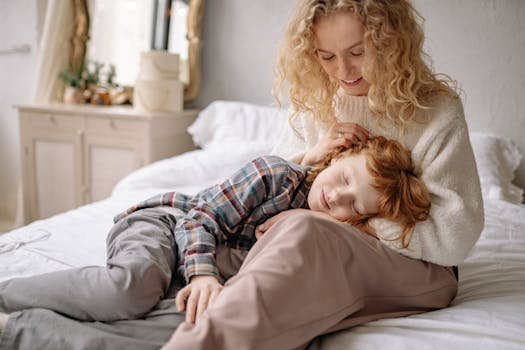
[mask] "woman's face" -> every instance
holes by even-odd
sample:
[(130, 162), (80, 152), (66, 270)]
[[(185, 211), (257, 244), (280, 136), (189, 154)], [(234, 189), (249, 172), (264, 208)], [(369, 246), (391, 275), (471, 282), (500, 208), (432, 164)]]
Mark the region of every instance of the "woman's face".
[(345, 221), (358, 216), (377, 213), (380, 196), (379, 192), (372, 187), (374, 182), (367, 168), (365, 155), (361, 154), (357, 154), (341, 158), (334, 162), (320, 173), (315, 179), (311, 187), (307, 200), (309, 208), (312, 210), (323, 212), (341, 221)]
[(367, 95), (370, 84), (363, 78), (362, 69), (365, 55), (363, 37), (364, 39), (364, 30), (363, 26), (356, 15), (349, 11), (338, 11), (318, 19), (314, 26), (315, 44), (315, 48), (316, 54), (323, 69), (333, 80), (337, 81), (346, 94), (354, 96)]

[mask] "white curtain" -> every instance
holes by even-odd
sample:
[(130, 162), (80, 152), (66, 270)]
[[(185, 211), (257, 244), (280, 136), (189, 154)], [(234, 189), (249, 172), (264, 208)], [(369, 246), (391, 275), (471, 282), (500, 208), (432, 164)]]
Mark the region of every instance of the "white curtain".
[(35, 86), (32, 103), (43, 104), (60, 100), (59, 92), (63, 86), (58, 77), (60, 72), (68, 66), (70, 42), (74, 23), (73, 8), (73, 2), (70, 0), (48, 0), (43, 31), (40, 42), (37, 63)]
[[(33, 93), (32, 102), (36, 104), (44, 104), (60, 100), (58, 95), (61, 90), (62, 85), (58, 77), (59, 73), (68, 66), (70, 42), (74, 21), (72, 0), (47, 0), (47, 4), (44, 23), (40, 41), (38, 54), (35, 84)], [(14, 227), (18, 227), (24, 225), (23, 195), (21, 182), (19, 180), (18, 187), (18, 202)]]

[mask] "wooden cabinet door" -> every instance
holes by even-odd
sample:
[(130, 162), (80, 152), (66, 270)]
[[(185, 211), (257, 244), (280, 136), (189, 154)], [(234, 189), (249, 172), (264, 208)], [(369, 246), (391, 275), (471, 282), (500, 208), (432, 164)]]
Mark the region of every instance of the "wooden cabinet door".
[(27, 222), (48, 217), (82, 205), (82, 198), (80, 189), (81, 169), (80, 155), (82, 139), (82, 135), (76, 131), (74, 117), (30, 114), (23, 114), (20, 120), (21, 131), (23, 179), (24, 187), (24, 200), (25, 218)]
[(87, 122), (87, 129), (84, 140), (83, 155), (86, 192), (84, 196), (84, 202), (88, 203), (104, 199), (110, 196), (112, 190), (118, 181), (136, 169), (146, 164), (147, 160), (146, 152), (148, 148), (147, 131), (147, 123), (128, 122), (119, 120), (91, 118)]

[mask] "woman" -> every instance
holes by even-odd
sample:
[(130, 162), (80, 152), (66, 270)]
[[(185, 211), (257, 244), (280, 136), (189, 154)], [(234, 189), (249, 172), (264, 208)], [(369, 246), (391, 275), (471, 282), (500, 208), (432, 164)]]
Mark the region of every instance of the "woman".
[[(378, 220), (371, 223), (378, 238), (366, 235), (349, 225), (295, 211), (283, 212), (265, 224), (263, 235), (250, 251), (236, 275), (229, 279), (211, 305), (199, 302), (198, 309), (207, 309), (194, 324), (182, 321), (185, 316), (175, 312), (174, 300), (166, 299), (143, 319), (110, 323), (87, 322), (80, 324), (58, 314), (39, 309), (11, 315), (0, 341), (0, 348), (9, 348), (10, 342), (16, 340), (19, 348), (50, 348), (100, 349), (105, 348), (148, 349), (168, 339), (176, 324), (180, 325), (163, 349), (304, 349), (315, 336), (381, 318), (403, 316), (446, 307), (457, 293), (457, 280), (451, 267), (460, 263), (479, 236), (483, 223), (482, 205), (478, 178), (460, 100), (445, 82), (438, 80), (422, 59), (423, 34), (414, 10), (407, 1), (363, 0), (359, 1), (302, 0), (290, 24), (280, 62), (281, 81), (290, 84), (289, 95), (296, 112), (292, 125), (276, 147), (276, 153), (304, 164), (310, 164), (324, 158), (332, 149), (379, 135), (396, 139), (412, 151), (413, 158), (423, 170), (422, 178), (431, 193), (430, 219), (416, 225), (408, 244), (398, 243), (399, 228), (387, 221)], [(236, 272), (241, 260), (232, 253), (218, 258), (231, 264)], [(18, 323), (26, 327), (17, 332), (12, 327)], [(50, 327), (68, 332), (49, 332)]]
[(455, 296), (457, 289), (457, 275), (452, 267), (462, 262), (478, 238), (483, 226), (483, 213), (479, 182), (461, 102), (448, 79), (442, 79), (432, 72), (422, 50), (424, 37), (417, 13), (408, 1), (354, 0), (301, 0), (291, 21), (279, 62), (278, 88), (288, 83), (288, 94), (294, 109), (290, 128), (286, 130), (275, 149), (276, 154), (303, 164), (312, 164), (322, 159), (334, 148), (366, 140), (376, 134), (396, 139), (412, 151), (413, 159), (422, 167), (422, 178), (431, 193), (432, 203), (429, 220), (417, 224), (406, 246), (398, 242), (399, 227), (385, 219), (374, 219), (372, 223), (378, 238), (363, 235), (349, 226), (289, 211), (267, 221), (265, 235), (249, 253), (237, 276), (228, 281), (220, 295), (195, 326), (182, 323), (164, 349), (206, 348), (281, 349), (304, 348), (315, 336), (385, 317), (408, 315), (446, 307)]

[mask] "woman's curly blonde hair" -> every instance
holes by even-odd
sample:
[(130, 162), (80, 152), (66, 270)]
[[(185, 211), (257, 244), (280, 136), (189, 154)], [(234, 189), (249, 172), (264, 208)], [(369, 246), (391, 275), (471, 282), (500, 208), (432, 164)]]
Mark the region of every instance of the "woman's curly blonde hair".
[(363, 70), (363, 76), (370, 84), (368, 95), (370, 109), (377, 114), (398, 122), (405, 123), (413, 118), (416, 110), (429, 108), (425, 104), (425, 97), (430, 93), (446, 93), (452, 96), (457, 96), (456, 82), (446, 75), (435, 74), (430, 67), (429, 58), (423, 50), (424, 34), (421, 23), (423, 19), (408, 0), (301, 0), (290, 22), (276, 67), (277, 75), (274, 85), (274, 95), (279, 103), (287, 84), (289, 98), (296, 113), (311, 112), (318, 120), (330, 122), (335, 121), (334, 110), (335, 97), (339, 86), (324, 71), (316, 56), (314, 42), (314, 27), (318, 19), (338, 11), (351, 11), (357, 15), (364, 27), (364, 37), (365, 59)]
[(347, 221), (369, 235), (377, 236), (368, 220), (375, 217), (387, 219), (400, 224), (401, 230), (399, 237), (385, 239), (394, 241), (398, 240), (403, 248), (408, 247), (413, 230), (417, 222), (426, 220), (429, 216), (431, 204), (430, 195), (420, 176), (422, 171), (412, 161), (411, 152), (398, 142), (381, 136), (378, 136), (364, 143), (355, 144), (348, 148), (340, 147), (329, 153), (325, 159), (312, 167), (307, 176), (307, 182), (313, 182), (320, 172), (327, 168), (335, 160), (357, 154), (364, 154), (366, 161), (366, 167), (373, 180), (373, 187), (379, 194), (378, 213), (369, 215), (360, 215)]

